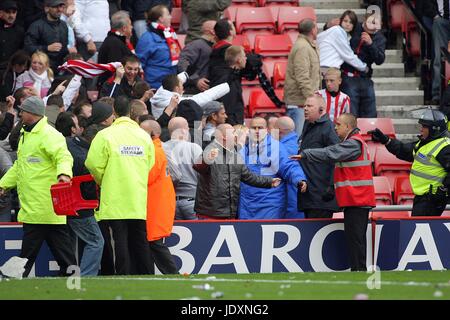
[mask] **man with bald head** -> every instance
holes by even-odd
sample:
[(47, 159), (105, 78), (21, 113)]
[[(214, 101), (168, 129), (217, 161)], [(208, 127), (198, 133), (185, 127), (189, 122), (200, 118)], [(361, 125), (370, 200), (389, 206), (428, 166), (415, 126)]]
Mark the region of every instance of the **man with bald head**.
[[(299, 138), (295, 130), (295, 125), (293, 120), (290, 117), (284, 116), (279, 118), (278, 118), (274, 125), (274, 130), (279, 138), (278, 139), (280, 143), (285, 147), (289, 155), (296, 154), (298, 151), (298, 142)], [(287, 190), (287, 208), (284, 218), (289, 219), (297, 219), (304, 218), (304, 213), (298, 209), (298, 186), (288, 183), (286, 184)], [(305, 192), (307, 187), (305, 182), (301, 191)]]
[(195, 207), (195, 211), (200, 219), (237, 219), (237, 214), (241, 182), (259, 188), (266, 188), (277, 187), (280, 183), (280, 179), (273, 177), (264, 177), (251, 172), (243, 162), (243, 160), (239, 154), (235, 152), (235, 139), (234, 128), (229, 124), (222, 124), (217, 127), (215, 134), (215, 138), (204, 151), (203, 156), (200, 163), (194, 165), (194, 169), (200, 173)]
[[(369, 211), (371, 207), (375, 207), (375, 198), (371, 162), (367, 146), (357, 127), (357, 121), (355, 116), (348, 113), (343, 113), (337, 118), (336, 123), (335, 130), (341, 141), (340, 143), (323, 148), (314, 147), (301, 150), (300, 154), (292, 157), (299, 160), (306, 160), (306, 162), (325, 163), (334, 164), (334, 182), (335, 194), (338, 206), (343, 209), (344, 215), (344, 228), (348, 250), (348, 254), (350, 262), (351, 271), (366, 271), (366, 232), (368, 225), (368, 221)], [(312, 176), (310, 181), (315, 181)]]
[(155, 163), (149, 173), (148, 182), (147, 205), (147, 218), (146, 222), (147, 228), (147, 239), (149, 243), (150, 252), (154, 262), (160, 271), (164, 274), (174, 274), (178, 272), (173, 258), (163, 240), (171, 235), (175, 214), (175, 192), (171, 177), (168, 171), (168, 161), (163, 150), (161, 141), (159, 138), (161, 134), (161, 126), (154, 120), (145, 120), (140, 125), (150, 136), (153, 142), (155, 149)]
[(250, 124), (249, 141), (240, 151), (240, 153), (251, 172), (260, 175), (282, 179), (280, 186), (272, 189), (263, 189), (249, 185), (245, 183), (241, 183), (241, 194), (239, 204), (239, 219), (280, 219), (285, 217), (287, 206), (287, 199), (286, 184), (298, 185), (303, 184), (306, 179), (302, 169), (297, 161), (293, 161), (289, 159), (289, 154), (285, 147), (270, 135), (267, 131), (267, 124), (265, 119), (257, 117), (251, 120)]
[[(175, 185), (176, 197), (176, 220), (192, 220), (197, 219), (194, 210), (195, 201), (198, 178), (198, 173), (193, 169), (193, 165), (198, 158), (202, 155), (202, 150), (199, 145), (191, 142), (188, 123), (186, 119), (181, 117), (174, 117), (169, 122), (168, 127), (171, 139), (163, 144), (163, 148), (167, 157), (173, 161), (180, 174), (180, 178)], [(169, 166), (170, 174), (175, 175)]]
[(194, 40), (186, 44), (186, 45), (181, 52), (179, 61), (177, 66), (179, 74), (181, 72), (186, 72), (189, 74), (189, 78), (185, 85), (185, 92), (189, 94), (196, 94), (209, 89), (209, 81), (206, 77), (208, 72), (209, 61), (213, 46), (215, 42), (215, 36), (214, 27), (217, 21), (213, 20), (208, 20), (203, 22), (201, 30), (202, 35), (201, 38)]
[[(332, 218), (334, 212), (338, 211), (338, 207), (334, 196), (333, 175), (334, 165), (330, 163), (325, 163), (311, 162), (301, 158), (300, 162), (308, 178), (308, 187), (305, 193), (299, 194), (298, 204), (300, 209), (304, 211), (306, 218)], [(322, 97), (317, 95), (313, 95), (308, 97), (305, 103), (305, 124), (299, 146), (299, 150), (309, 149), (322, 148), (339, 143), (339, 138), (335, 132), (333, 124), (325, 110), (326, 106)]]

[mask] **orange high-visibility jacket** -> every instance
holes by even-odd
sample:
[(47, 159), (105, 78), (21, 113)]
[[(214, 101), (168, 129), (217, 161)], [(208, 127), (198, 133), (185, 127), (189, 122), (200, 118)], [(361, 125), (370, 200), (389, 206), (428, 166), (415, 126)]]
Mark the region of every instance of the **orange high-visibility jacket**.
[(175, 216), (176, 200), (175, 192), (171, 178), (168, 170), (167, 159), (164, 153), (160, 139), (154, 139), (153, 142), (155, 149), (155, 163), (149, 173), (148, 184), (147, 209), (147, 237), (148, 241), (154, 241), (162, 238), (167, 237), (171, 234)]

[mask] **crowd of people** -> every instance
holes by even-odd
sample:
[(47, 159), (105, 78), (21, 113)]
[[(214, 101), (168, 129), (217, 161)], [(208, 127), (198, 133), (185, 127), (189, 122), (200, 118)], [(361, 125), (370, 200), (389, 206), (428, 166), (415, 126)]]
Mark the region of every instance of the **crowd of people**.
[[(177, 267), (163, 240), (171, 234), (174, 219), (191, 220), (332, 218), (334, 212), (343, 211), (351, 270), (365, 271), (365, 236), (370, 208), (375, 206), (370, 155), (356, 125), (356, 117), (377, 117), (371, 65), (384, 63), (386, 39), (380, 31), (380, 17), (368, 13), (361, 24), (353, 11), (347, 10), (339, 18), (330, 20), (319, 35), (316, 22), (310, 19), (299, 20), (299, 37), (289, 54), (284, 93), (286, 116), (253, 117), (246, 126), (241, 80), (259, 78), (266, 92), (276, 104), (280, 102), (261, 72), (259, 58), (232, 44), (236, 32), (233, 22), (220, 16), (231, 0), (185, 1), (186, 45), (183, 50), (171, 25), (171, 1), (122, 1), (122, 11), (106, 1), (46, 0), (34, 2), (7, 0), (0, 2), (0, 66), (2, 117), (0, 128), (1, 202), (0, 221), (11, 221), (11, 210), (16, 210), (24, 231), (21, 256), (28, 259), (24, 276), (29, 274), (43, 241), (47, 242), (64, 275), (70, 265), (79, 264), (82, 275), (113, 274), (153, 274), (155, 264), (162, 273), (177, 273)], [(418, 207), (449, 185), (446, 175), (450, 168), (445, 116), (434, 110), (423, 122), (422, 141), (409, 147), (388, 138), (379, 130), (373, 132), (374, 138), (400, 157), (414, 162), (412, 175), (416, 175), (415, 191), (418, 196), (413, 214), (431, 214)], [(99, 208), (79, 210), (78, 216), (63, 217), (55, 215), (49, 190), (51, 185), (90, 173), (94, 180), (81, 186), (84, 199), (99, 199)], [(426, 176), (427, 164), (436, 168), (434, 176)], [(98, 91), (98, 99), (92, 99), (87, 92)], [(442, 196), (440, 206), (432, 215), (441, 215)]]

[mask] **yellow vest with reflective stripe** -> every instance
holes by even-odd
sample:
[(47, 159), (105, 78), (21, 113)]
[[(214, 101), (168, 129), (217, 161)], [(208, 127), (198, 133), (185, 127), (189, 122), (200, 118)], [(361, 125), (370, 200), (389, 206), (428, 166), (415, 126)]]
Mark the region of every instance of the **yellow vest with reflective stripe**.
[[(436, 159), (436, 157), (442, 149), (450, 144), (450, 138), (441, 138), (432, 141), (421, 147), (417, 152), (413, 151), (414, 161), (411, 169), (410, 180), (413, 191), (415, 195), (423, 195), (428, 193), (430, 189), (430, 185), (432, 185), (432, 193), (436, 193), (437, 188), (443, 185), (443, 181), (447, 174), (447, 172)], [(418, 142), (417, 146), (421, 142)]]

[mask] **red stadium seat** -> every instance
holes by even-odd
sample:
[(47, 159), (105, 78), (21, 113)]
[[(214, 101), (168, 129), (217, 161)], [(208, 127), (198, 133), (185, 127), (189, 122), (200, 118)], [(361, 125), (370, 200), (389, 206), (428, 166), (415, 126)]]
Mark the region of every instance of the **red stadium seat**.
[(181, 18), (182, 12), (181, 8), (175, 8), (177, 7), (173, 8), (172, 9), (171, 14), (172, 18), (171, 23), (171, 27), (176, 31), (178, 30), (181, 22)]
[(387, 150), (384, 146), (379, 146), (376, 150), (374, 162), (375, 175), (381, 176), (386, 176), (389, 180), (390, 184), (393, 190), (394, 185), (395, 177), (401, 175), (408, 175), (411, 167), (411, 163), (406, 161), (401, 160), (397, 158)]
[(260, 7), (276, 5), (285, 5), (294, 6), (298, 6), (299, 2), (298, 0), (259, 0), (259, 5)]
[(274, 88), (276, 88), (283, 87), (286, 75), (286, 73), (287, 61), (278, 61), (274, 63), (273, 74), (273, 84)]
[(310, 18), (316, 21), (317, 19), (314, 8), (310, 7), (280, 7), (278, 15), (278, 33), (284, 33), (289, 30), (294, 30), (298, 31), (298, 23), (302, 20), (306, 18)]
[[(249, 106), (249, 117), (254, 117), (258, 113), (270, 113), (285, 114), (285, 108), (279, 108), (275, 106), (275, 105), (261, 88), (257, 88), (250, 91)], [(275, 94), (282, 100), (283, 98), (283, 89), (276, 89)]]
[(239, 35), (236, 35), (232, 42), (233, 45), (238, 45), (244, 47), (245, 52), (247, 53), (251, 53), (253, 49), (247, 35), (243, 34)]
[(389, 23), (391, 28), (394, 29), (399, 29), (401, 28), (403, 15), (406, 10), (401, 0), (388, 0), (387, 4), (389, 19)]
[(408, 204), (413, 204), (414, 194), (410, 183), (409, 176), (405, 175), (401, 175), (403, 176), (398, 176), (395, 178), (394, 187), (394, 200), (395, 204), (403, 205)]
[(266, 74), (269, 80), (273, 75), (274, 67), (276, 63), (286, 63), (287, 65), (287, 57), (283, 57), (275, 58), (267, 57), (269, 58), (263, 58), (263, 65), (265, 69), (263, 70), (267, 70)]
[(172, 0), (172, 3), (174, 8), (178, 8), (182, 6), (182, 0)]
[(244, 108), (247, 109), (249, 104), (249, 99), (251, 91), (254, 90), (254, 87), (244, 86), (242, 86), (242, 95), (244, 104)]
[(224, 18), (226, 18), (235, 23), (237, 10), (239, 6), (236, 6), (232, 5), (230, 6), (224, 10), (223, 14)]
[(232, 0), (232, 5), (235, 6), (249, 6), (256, 7), (258, 3), (258, 0)]
[(186, 35), (184, 34), (177, 34), (177, 37), (180, 44), (182, 50), (185, 46), (185, 41)]
[(257, 35), (255, 38), (255, 44), (254, 49), (255, 53), (262, 55), (264, 57), (287, 57), (292, 47), (292, 42), (288, 35)]
[(286, 34), (290, 37), (293, 44), (297, 41), (299, 33), (297, 30), (291, 29), (293, 30), (290, 30), (284, 33)]
[(236, 30), (238, 34), (242, 33), (249, 30), (265, 30), (274, 33), (276, 28), (276, 24), (275, 23), (276, 17), (274, 17), (272, 12), (270, 9), (265, 7), (259, 8), (243, 7), (239, 7), (236, 14)]
[(392, 119), (388, 118), (357, 118), (357, 127), (361, 130), (361, 134), (366, 141), (373, 139), (370, 134), (367, 134), (368, 131), (378, 128), (391, 138), (395, 138), (395, 130)]
[(381, 176), (374, 176), (373, 179), (374, 182), (375, 196), (377, 206), (380, 205), (392, 205), (392, 191), (387, 177)]
[(371, 162), (375, 162), (374, 161), (376, 150), (378, 147), (382, 147), (383, 145), (380, 143), (372, 141), (366, 141), (366, 142), (368, 149), (370, 157)]
[(402, 24), (401, 28), (405, 41), (405, 49), (409, 56), (418, 57), (421, 55), (421, 47), (420, 49), (421, 42), (421, 38), (419, 28), (413, 17), (409, 11), (406, 9), (402, 18)]
[(406, 219), (410, 217), (412, 212), (408, 211), (372, 211), (370, 217), (370, 219), (374, 220), (383, 219)]

